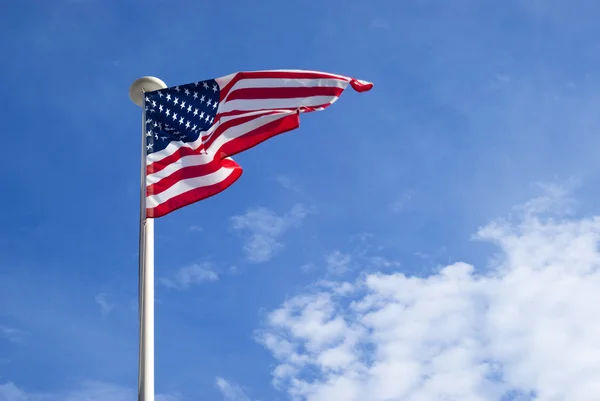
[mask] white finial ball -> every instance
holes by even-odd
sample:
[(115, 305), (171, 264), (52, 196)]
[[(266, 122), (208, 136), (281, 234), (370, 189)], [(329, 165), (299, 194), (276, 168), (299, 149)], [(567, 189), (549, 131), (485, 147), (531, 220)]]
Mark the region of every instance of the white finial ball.
[(149, 92), (161, 89), (167, 88), (167, 85), (163, 81), (158, 78), (150, 76), (145, 76), (134, 81), (130, 88), (129, 93), (131, 100), (138, 106), (142, 107), (143, 103), (143, 96), (144, 92)]

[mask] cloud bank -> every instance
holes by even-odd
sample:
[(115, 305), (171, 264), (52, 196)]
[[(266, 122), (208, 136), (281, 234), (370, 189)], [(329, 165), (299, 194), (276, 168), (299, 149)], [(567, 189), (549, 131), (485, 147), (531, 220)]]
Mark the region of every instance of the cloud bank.
[(463, 401), (516, 400), (556, 401), (596, 399), (600, 393), (600, 274), (600, 217), (575, 218), (570, 212), (572, 203), (553, 187), (550, 196), (536, 199), (519, 208), (518, 220), (496, 220), (478, 231), (476, 239), (496, 245), (498, 252), (490, 264), (481, 270), (461, 262), (442, 267), (438, 272), (427, 277), (413, 277), (398, 273), (365, 273), (354, 282), (335, 282), (289, 299), (269, 314), (256, 337), (278, 360), (273, 373), (273, 384), (295, 400), (320, 401), (400, 401), (459, 400)]

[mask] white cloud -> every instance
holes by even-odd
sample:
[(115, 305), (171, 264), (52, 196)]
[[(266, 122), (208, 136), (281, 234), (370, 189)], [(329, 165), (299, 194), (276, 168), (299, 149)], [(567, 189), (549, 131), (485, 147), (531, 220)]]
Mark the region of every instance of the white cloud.
[(0, 325), (0, 334), (5, 338), (14, 343), (21, 344), (25, 343), (26, 332), (22, 330), (17, 328)]
[(335, 251), (328, 253), (325, 258), (326, 262), (326, 266), (329, 273), (336, 274), (342, 274), (349, 270), (352, 259), (351, 255), (343, 253), (336, 249)]
[(10, 383), (0, 384), (0, 400), (5, 401), (33, 401), (35, 398), (28, 398), (28, 395), (16, 386), (15, 387), (14, 383), (8, 382)]
[(216, 377), (216, 384), (219, 389), (223, 395), (224, 400), (229, 401), (250, 401), (250, 399), (239, 385), (233, 384), (221, 377)]
[(512, 400), (563, 401), (596, 399), (600, 393), (600, 270), (600, 217), (581, 218), (538, 215), (540, 211), (546, 213), (556, 205), (571, 205), (561, 192), (550, 191), (550, 195), (528, 203), (513, 222), (495, 221), (479, 230), (476, 238), (495, 244), (501, 251), (489, 268), (478, 270), (465, 262), (448, 265), (429, 277), (415, 277), (397, 273), (365, 273), (353, 283), (329, 282), (318, 289), (289, 299), (278, 309), (270, 313), (257, 337), (279, 362), (273, 372), (274, 384), (296, 400), (319, 401), (332, 400), (345, 401)]
[(104, 315), (109, 314), (113, 309), (115, 305), (108, 300), (108, 295), (105, 293), (100, 293), (95, 296), (95, 302), (99, 305), (101, 313)]
[(308, 273), (315, 270), (317, 268), (315, 264), (313, 263), (307, 263), (300, 266), (300, 270), (304, 273)]
[(400, 267), (400, 263), (398, 261), (392, 260), (389, 259), (382, 256), (373, 256), (369, 258), (368, 257), (369, 264), (376, 268), (387, 268)]
[(275, 177), (275, 179), (282, 187), (290, 191), (296, 192), (300, 192), (301, 190), (300, 186), (291, 178), (287, 176), (283, 175), (279, 175)]
[(231, 217), (231, 223), (234, 230), (246, 233), (246, 241), (244, 246), (244, 250), (247, 260), (254, 263), (259, 263), (268, 261), (284, 246), (279, 240), (289, 228), (298, 227), (309, 211), (301, 204), (295, 204), (289, 212), (283, 215), (278, 215), (272, 210), (265, 208), (257, 208), (248, 210), (245, 214)]
[(407, 191), (391, 203), (390, 206), (391, 211), (395, 213), (399, 213), (402, 212), (411, 201), (414, 196), (414, 191)]
[(165, 286), (177, 289), (188, 289), (191, 285), (200, 284), (209, 281), (217, 281), (219, 278), (218, 274), (214, 272), (210, 264), (206, 263), (202, 264), (195, 264), (178, 269), (170, 278), (163, 278), (159, 281)]
[[(133, 389), (112, 384), (90, 381), (82, 384), (79, 388), (71, 390), (53, 393), (28, 392), (20, 388), (11, 382), (0, 384), (0, 401), (133, 401), (137, 400), (137, 394)], [(181, 398), (176, 394), (156, 394), (156, 401), (177, 401)]]

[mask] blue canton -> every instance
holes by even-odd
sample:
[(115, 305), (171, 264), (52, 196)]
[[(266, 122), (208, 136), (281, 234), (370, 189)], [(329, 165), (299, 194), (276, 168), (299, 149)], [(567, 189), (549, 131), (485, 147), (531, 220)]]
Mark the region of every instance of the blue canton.
[(196, 141), (201, 133), (207, 131), (212, 125), (218, 109), (220, 94), (220, 88), (214, 79), (197, 82), (146, 93), (145, 97), (146, 133), (146, 153), (150, 154), (165, 149), (172, 141), (181, 142), (191, 142)]

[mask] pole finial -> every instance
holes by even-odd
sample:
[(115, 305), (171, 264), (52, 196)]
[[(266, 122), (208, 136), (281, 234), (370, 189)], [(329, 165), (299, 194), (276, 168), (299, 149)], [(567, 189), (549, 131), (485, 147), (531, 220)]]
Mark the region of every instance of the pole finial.
[(130, 98), (134, 103), (140, 107), (142, 107), (143, 103), (143, 95), (145, 92), (149, 92), (161, 89), (167, 88), (167, 85), (160, 79), (156, 77), (150, 76), (144, 76), (134, 81), (130, 88), (129, 92)]

